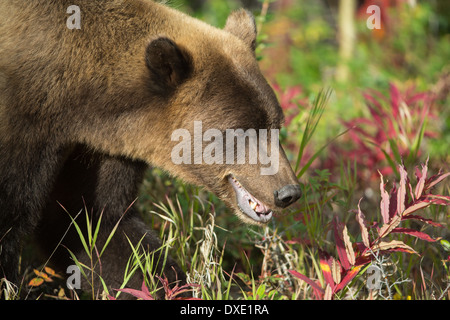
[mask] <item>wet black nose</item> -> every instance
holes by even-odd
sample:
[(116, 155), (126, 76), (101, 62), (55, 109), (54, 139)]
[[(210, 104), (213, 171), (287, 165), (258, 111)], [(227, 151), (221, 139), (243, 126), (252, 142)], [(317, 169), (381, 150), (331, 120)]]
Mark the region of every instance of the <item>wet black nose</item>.
[(299, 199), (301, 195), (301, 190), (299, 185), (287, 185), (276, 191), (274, 192), (275, 204), (279, 207), (285, 208), (286, 207), (290, 205)]

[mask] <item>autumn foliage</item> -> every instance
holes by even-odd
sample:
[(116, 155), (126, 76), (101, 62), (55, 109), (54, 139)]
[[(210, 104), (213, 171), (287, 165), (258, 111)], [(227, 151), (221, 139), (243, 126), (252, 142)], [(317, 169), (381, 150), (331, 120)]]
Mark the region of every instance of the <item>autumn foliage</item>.
[(380, 203), (381, 223), (375, 222), (369, 224), (358, 203), (358, 208), (354, 213), (360, 229), (362, 242), (352, 242), (345, 224), (340, 222), (336, 216), (332, 223), (338, 257), (336, 259), (322, 249), (320, 253), (320, 265), (325, 283), (325, 288), (321, 286), (319, 281), (315, 281), (294, 270), (290, 270), (291, 274), (311, 285), (316, 299), (331, 299), (342, 290), (358, 275), (362, 268), (371, 263), (376, 257), (398, 251), (413, 254), (420, 254), (411, 247), (400, 240), (392, 239), (388, 236), (395, 234), (406, 234), (425, 241), (434, 242), (440, 239), (434, 239), (424, 232), (399, 226), (405, 220), (414, 219), (431, 225), (435, 227), (444, 227), (440, 224), (416, 214), (418, 211), (433, 204), (446, 206), (450, 205), (450, 197), (432, 194), (433, 187), (450, 175), (450, 173), (439, 173), (427, 178), (428, 170), (428, 159), (421, 169), (416, 168), (415, 172), (416, 182), (413, 188), (403, 164), (399, 165), (400, 179), (398, 186), (395, 182), (388, 193), (382, 174), (380, 172), (380, 187), (381, 199)]

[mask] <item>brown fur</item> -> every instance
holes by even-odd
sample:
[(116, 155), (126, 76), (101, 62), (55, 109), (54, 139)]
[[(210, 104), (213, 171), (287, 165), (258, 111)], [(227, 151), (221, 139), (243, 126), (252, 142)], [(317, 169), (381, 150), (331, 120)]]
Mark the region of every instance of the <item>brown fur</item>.
[[(298, 184), (282, 149), (280, 155), (280, 171), (274, 176), (260, 176), (259, 165), (175, 165), (169, 157), (176, 142), (170, 140), (172, 132), (180, 127), (192, 130), (193, 120), (203, 121), (203, 129), (251, 128), (260, 129), (279, 128), (283, 122), (283, 115), (273, 92), (260, 72), (254, 53), (256, 29), (250, 14), (243, 10), (231, 14), (223, 31), (163, 5), (144, 0), (76, 1), (81, 9), (81, 30), (66, 28), (67, 7), (73, 4), (72, 0), (24, 1), (1, 0), (0, 5), (0, 154), (0, 238), (4, 235), (0, 263), (6, 275), (11, 277), (15, 268), (17, 247), (24, 235), (37, 227), (44, 211), (48, 218), (38, 228), (43, 241), (56, 241), (65, 229), (57, 218), (63, 214), (56, 200), (74, 214), (83, 206), (82, 198), (98, 212), (106, 208), (110, 229), (134, 199), (147, 163), (156, 166), (191, 183), (204, 186), (228, 203), (245, 222), (255, 223), (238, 209), (233, 190), (226, 178), (232, 172), (251, 193), (270, 207), (276, 209), (273, 192), (288, 184)], [(130, 213), (130, 218), (124, 222), (123, 233), (132, 234), (135, 242), (148, 230)], [(111, 247), (111, 265), (119, 252), (127, 253), (127, 241), (118, 239)], [(156, 249), (159, 242), (148, 235), (148, 249)], [(117, 264), (124, 267), (123, 261)]]

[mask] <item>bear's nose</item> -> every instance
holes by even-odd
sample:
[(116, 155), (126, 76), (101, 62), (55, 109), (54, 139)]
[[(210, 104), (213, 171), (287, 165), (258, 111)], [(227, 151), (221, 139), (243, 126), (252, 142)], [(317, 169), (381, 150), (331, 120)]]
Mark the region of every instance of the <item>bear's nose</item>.
[(301, 190), (299, 185), (287, 185), (276, 191), (274, 193), (275, 204), (279, 207), (280, 207), (284, 208), (290, 205), (299, 199), (301, 195)]

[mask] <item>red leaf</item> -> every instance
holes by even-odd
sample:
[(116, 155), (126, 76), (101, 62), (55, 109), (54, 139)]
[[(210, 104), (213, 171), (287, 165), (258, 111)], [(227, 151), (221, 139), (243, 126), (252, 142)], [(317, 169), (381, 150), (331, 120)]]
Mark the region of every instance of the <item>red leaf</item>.
[(324, 290), (316, 283), (309, 278), (302, 274), (294, 270), (288, 270), (292, 275), (304, 281), (310, 285), (315, 289), (317, 290), (322, 294), (324, 294)]
[[(355, 245), (358, 253), (363, 253), (367, 248), (364, 244), (363, 242), (356, 242)], [(357, 259), (356, 258), (355, 264), (357, 263)]]
[(420, 255), (416, 251), (411, 248), (412, 249), (408, 249), (400, 247), (397, 247), (386, 250), (380, 250), (380, 254), (382, 254), (394, 252), (402, 252), (411, 254), (415, 254)]
[(380, 207), (381, 213), (383, 220), (384, 223), (388, 223), (390, 219), (389, 208), (389, 195), (385, 189), (383, 178), (383, 176), (378, 170), (381, 179), (380, 186), (381, 200)]
[(391, 219), (396, 215), (397, 211), (397, 194), (398, 192), (396, 184), (394, 183), (393, 187), (390, 192), (389, 211), (389, 216)]
[(355, 254), (353, 249), (353, 245), (350, 239), (348, 232), (347, 225), (346, 227), (345, 223), (342, 232), (342, 236), (344, 243), (347, 256), (348, 259), (351, 265), (354, 265), (355, 263)]
[(370, 247), (370, 244), (368, 231), (366, 226), (365, 217), (360, 208), (360, 206), (361, 198), (358, 204), (358, 211), (356, 217), (360, 227), (362, 239), (365, 246), (368, 248)]
[[(325, 294), (325, 290), (321, 291), (319, 291), (316, 287), (312, 287), (314, 295), (317, 301), (318, 300), (323, 300), (324, 294)], [(320, 285), (320, 283), (318, 279), (316, 282), (316, 283), (319, 287)]]
[(400, 180), (399, 185), (399, 189), (397, 193), (397, 211), (399, 215), (402, 215), (404, 210), (405, 210), (406, 190), (407, 184), (407, 173), (403, 165), (399, 165)]
[(380, 237), (382, 238), (386, 236), (395, 228), (399, 225), (402, 219), (403, 218), (399, 215), (396, 215), (388, 224), (384, 224), (379, 230), (378, 232)]
[(413, 96), (408, 98), (406, 102), (409, 105), (413, 104), (421, 100), (427, 101), (428, 99), (429, 101), (429, 93), (425, 92), (423, 92), (421, 93), (416, 94)]
[(142, 283), (141, 290), (145, 295), (150, 296), (151, 296), (149, 291), (146, 285), (145, 284), (145, 279)]
[(398, 251), (417, 254), (417, 252), (409, 246), (404, 243), (401, 241), (395, 240), (393, 240), (389, 242), (383, 241), (379, 242), (379, 243), (372, 247), (372, 251), (389, 252)]
[(121, 292), (128, 293), (138, 298), (145, 300), (154, 300), (152, 297), (141, 291), (134, 289), (126, 288), (124, 289), (116, 289), (116, 290)]
[(428, 234), (418, 231), (412, 229), (404, 228), (396, 228), (392, 230), (392, 232), (401, 233), (407, 234), (418, 238), (429, 242), (434, 242), (440, 240), (441, 238), (434, 239), (429, 236)]
[(400, 99), (401, 101), (400, 93), (398, 89), (395, 85), (391, 84), (390, 85), (390, 90), (391, 102), (391, 106), (393, 113), (394, 120), (398, 118)]
[[(417, 199), (421, 196), (425, 185), (428, 167), (428, 162), (429, 158), (427, 158), (425, 165), (422, 165), (422, 172), (417, 172), (419, 170), (416, 170), (416, 176), (418, 177), (418, 182), (415, 189), (415, 199)], [(420, 175), (420, 176), (418, 175), (419, 173)]]
[(403, 213), (403, 217), (404, 217), (416, 211), (429, 206), (432, 203), (423, 201), (419, 201), (407, 207)]
[(348, 271), (340, 283), (335, 287), (334, 292), (335, 293), (336, 293), (343, 289), (359, 272), (363, 265), (357, 265), (359, 266), (355, 266), (350, 270)]
[[(410, 193), (410, 199), (413, 200), (415, 199), (411, 184), (409, 178), (407, 178), (407, 183), (408, 189)], [(408, 202), (406, 200), (405, 206), (405, 210), (407, 206), (408, 208)], [(404, 212), (403, 213), (404, 215)]]
[(435, 222), (431, 219), (427, 219), (423, 217), (414, 215), (407, 215), (409, 216), (404, 216), (403, 219), (416, 219), (431, 225), (435, 227), (444, 227), (444, 226), (436, 222)]
[(327, 284), (323, 298), (323, 300), (332, 300), (333, 296), (333, 291), (330, 285), (328, 284)]
[[(351, 248), (351, 242), (349, 247), (348, 241), (344, 241), (344, 235), (347, 231), (345, 224), (339, 223), (337, 215), (333, 220), (334, 234), (337, 250), (342, 267), (346, 270), (350, 269), (354, 262), (354, 254), (352, 249), (353, 257), (351, 257), (351, 253), (347, 251)], [(353, 261), (349, 260), (349, 257), (353, 259)], [(348, 239), (348, 233), (346, 237)]]
[(331, 258), (331, 270), (333, 279), (335, 283), (335, 284), (339, 284), (341, 281), (341, 274), (343, 269), (342, 269), (341, 265), (337, 259)]
[(382, 110), (383, 108), (379, 101), (372, 96), (367, 93), (363, 93), (363, 96), (366, 101), (366, 102), (374, 104), (376, 108), (372, 111), (373, 113), (377, 114), (375, 110)]
[(445, 174), (440, 173), (434, 176), (430, 177), (431, 178), (427, 180), (425, 189), (428, 190), (430, 189), (437, 184), (450, 175), (450, 172)]
[(450, 205), (450, 196), (434, 195), (433, 195), (430, 194), (425, 196), (424, 201), (435, 204), (442, 205)]
[(319, 261), (324, 278), (325, 282), (330, 285), (333, 290), (335, 283), (333, 279), (331, 268), (332, 268), (332, 257), (329, 256), (326, 252), (320, 251), (319, 252), (319, 256), (320, 260)]
[(149, 292), (149, 291), (145, 284), (145, 282), (144, 280), (141, 287), (141, 291), (134, 289), (128, 288), (120, 289), (116, 289), (114, 290), (130, 294), (139, 299), (148, 300), (154, 300), (154, 299)]

